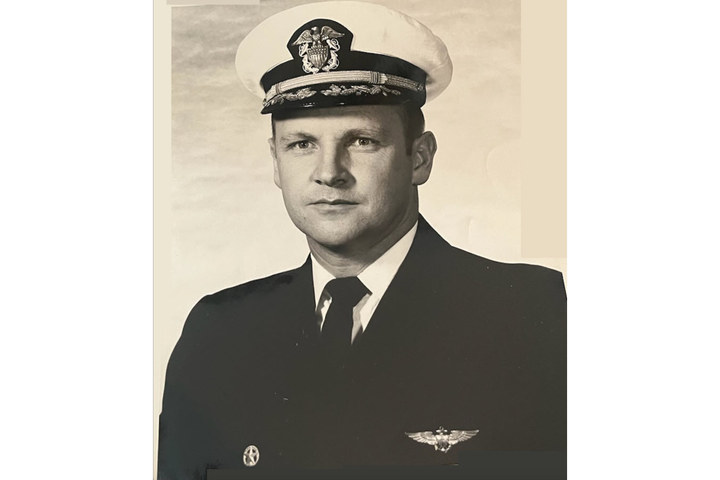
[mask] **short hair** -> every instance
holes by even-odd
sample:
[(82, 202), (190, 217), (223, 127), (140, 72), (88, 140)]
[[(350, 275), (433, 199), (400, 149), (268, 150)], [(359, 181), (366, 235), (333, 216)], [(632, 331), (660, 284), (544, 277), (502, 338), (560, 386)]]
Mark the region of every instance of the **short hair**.
[(401, 116), (403, 122), (406, 146), (406, 152), (409, 156), (412, 152), (412, 147), (413, 143), (425, 130), (425, 119), (422, 111), (420, 107), (413, 104), (406, 103), (402, 105)]
[[(406, 147), (406, 154), (409, 155), (412, 153), (412, 148), (413, 142), (425, 131), (425, 120), (424, 115), (420, 107), (415, 104), (410, 103), (400, 104), (400, 116), (403, 123), (403, 127)], [(293, 109), (272, 113), (271, 117), (272, 133), (273, 139), (275, 136), (275, 121), (293, 117)]]

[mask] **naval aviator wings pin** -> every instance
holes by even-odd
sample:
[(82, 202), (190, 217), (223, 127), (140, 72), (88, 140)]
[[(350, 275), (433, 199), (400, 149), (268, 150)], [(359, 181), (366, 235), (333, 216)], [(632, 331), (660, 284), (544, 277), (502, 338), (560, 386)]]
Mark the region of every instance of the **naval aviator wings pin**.
[(417, 442), (429, 444), (434, 446), (436, 451), (438, 450), (445, 453), (454, 445), (460, 442), (468, 440), (477, 434), (480, 430), (453, 430), (449, 432), (441, 426), (434, 432), (429, 431), (409, 433), (405, 432), (406, 435)]
[(315, 74), (322, 70), (327, 72), (338, 67), (339, 63), (339, 59), (336, 52), (340, 49), (340, 45), (337, 39), (345, 35), (336, 31), (328, 26), (323, 26), (321, 29), (316, 26), (302, 32), (292, 45), (299, 46), (299, 54), (303, 61), (302, 67), (305, 72)]

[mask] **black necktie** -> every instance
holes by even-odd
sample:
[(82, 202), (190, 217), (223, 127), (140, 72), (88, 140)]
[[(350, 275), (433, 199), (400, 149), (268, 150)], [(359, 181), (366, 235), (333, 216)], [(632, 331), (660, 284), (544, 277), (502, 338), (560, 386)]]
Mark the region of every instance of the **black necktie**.
[(357, 277), (347, 277), (330, 280), (324, 289), (330, 294), (332, 300), (323, 324), (320, 337), (323, 348), (328, 356), (330, 361), (343, 363), (350, 349), (353, 324), (353, 309), (357, 304), (369, 291)]

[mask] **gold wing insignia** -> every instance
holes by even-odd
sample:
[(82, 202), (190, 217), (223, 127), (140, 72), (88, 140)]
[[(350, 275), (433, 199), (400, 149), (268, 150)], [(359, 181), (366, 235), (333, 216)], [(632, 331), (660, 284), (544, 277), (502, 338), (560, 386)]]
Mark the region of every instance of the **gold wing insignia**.
[(322, 26), (321, 34), (323, 41), (329, 39), (333, 39), (338, 38), (344, 36), (344, 34), (336, 31), (330, 27), (326, 26)]
[(295, 41), (292, 45), (294, 46), (313, 42), (312, 34), (310, 30), (308, 29), (301, 33), (301, 34)]
[(448, 442), (451, 446), (461, 442), (468, 440), (477, 434), (480, 430), (472, 430), (468, 431), (462, 430), (452, 430), (448, 436)]
[(406, 435), (412, 439), (418, 442), (433, 445), (437, 444), (437, 439), (435, 434), (430, 431), (426, 431), (422, 432), (412, 432), (414, 433), (405, 432)]

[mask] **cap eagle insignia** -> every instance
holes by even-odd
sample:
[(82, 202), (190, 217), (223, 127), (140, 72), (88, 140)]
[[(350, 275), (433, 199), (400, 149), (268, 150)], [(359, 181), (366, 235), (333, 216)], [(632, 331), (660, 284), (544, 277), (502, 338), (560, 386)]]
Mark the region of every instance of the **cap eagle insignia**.
[(341, 47), (337, 39), (345, 35), (336, 31), (330, 27), (324, 25), (321, 29), (316, 26), (302, 32), (298, 38), (291, 44), (294, 46), (299, 46), (299, 54), (303, 61), (302, 67), (305, 72), (314, 74), (323, 71), (329, 71), (338, 67), (339, 63), (337, 52)]
[(480, 430), (453, 430), (449, 432), (441, 426), (435, 432), (429, 431), (411, 433), (405, 432), (406, 435), (417, 442), (429, 444), (434, 446), (436, 451), (438, 450), (445, 453), (455, 444), (468, 440), (477, 434)]

